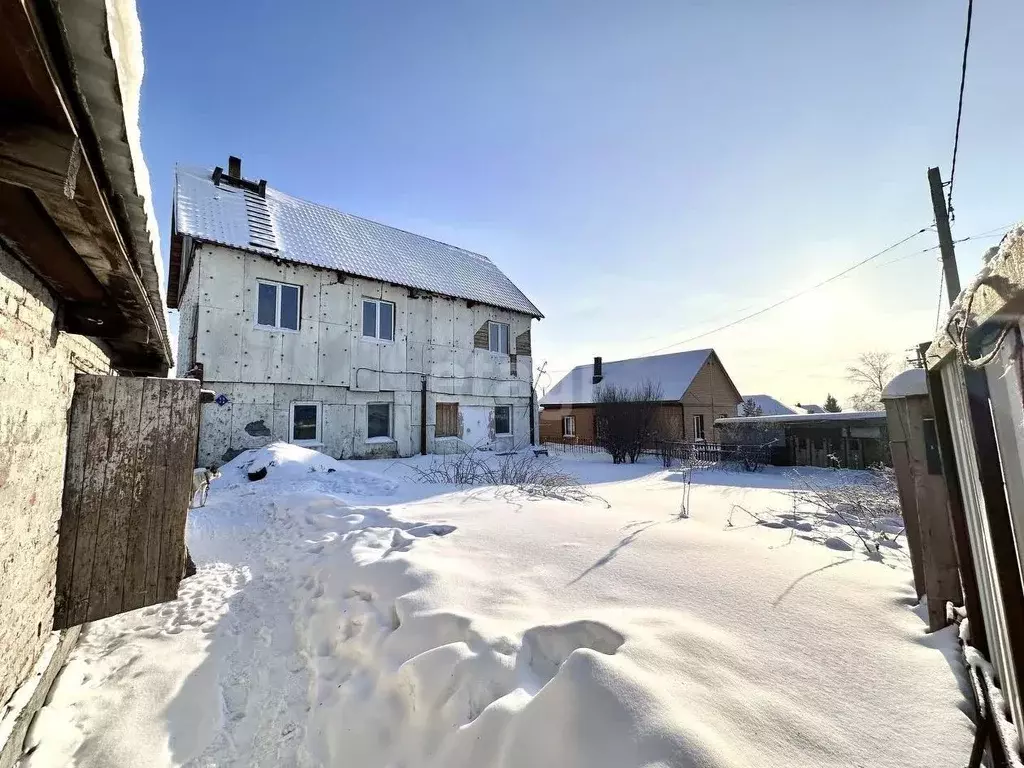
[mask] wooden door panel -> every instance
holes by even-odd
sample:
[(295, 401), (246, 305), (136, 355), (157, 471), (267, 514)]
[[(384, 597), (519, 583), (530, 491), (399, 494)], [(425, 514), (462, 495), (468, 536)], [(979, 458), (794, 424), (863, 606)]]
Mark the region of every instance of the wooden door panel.
[(54, 629), (60, 629), (176, 598), (183, 567), (185, 519), (191, 493), (191, 480), (198, 433), (199, 382), (191, 379), (165, 379), (83, 375), (77, 376), (70, 417), (62, 514), (59, 530)]

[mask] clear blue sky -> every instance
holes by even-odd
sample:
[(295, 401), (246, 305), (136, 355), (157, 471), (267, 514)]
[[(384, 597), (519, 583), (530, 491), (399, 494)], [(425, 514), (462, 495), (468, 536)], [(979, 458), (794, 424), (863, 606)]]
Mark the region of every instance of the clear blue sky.
[[(243, 171), (285, 191), (485, 253), (513, 279), (547, 316), (534, 330), (536, 360), (556, 372), (600, 354), (609, 359), (641, 355), (703, 331), (816, 282), (932, 222), (925, 170), (936, 163), (949, 175), (966, 0), (863, 0), (859, 2), (622, 2), (615, 0), (524, 2), (264, 2), (139, 0), (146, 66), (142, 100), (142, 134), (166, 251), (174, 163), (224, 165), (229, 152), (243, 157)], [(687, 346), (715, 346), (743, 393), (766, 392), (795, 401), (822, 401), (827, 389), (845, 396), (844, 365), (861, 350), (900, 350), (932, 337), (940, 271), (933, 252), (867, 270), (749, 323)], [(954, 237), (989, 230), (1024, 217), (1024, 187), (1020, 184), (1024, 101), (1021, 97), (1019, 47), (1024, 35), (1024, 6), (1016, 0), (989, 0), (976, 7), (956, 188)], [(958, 252), (965, 281), (976, 268), (989, 240), (964, 243)], [(896, 256), (936, 244), (929, 232), (892, 254)]]

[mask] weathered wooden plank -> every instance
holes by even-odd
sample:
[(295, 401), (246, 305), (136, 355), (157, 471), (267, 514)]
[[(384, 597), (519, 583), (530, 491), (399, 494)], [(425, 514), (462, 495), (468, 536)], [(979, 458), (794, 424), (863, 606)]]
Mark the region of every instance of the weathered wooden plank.
[(166, 506), (164, 501), (168, 454), (166, 448), (165, 437), (168, 433), (170, 421), (170, 398), (173, 382), (165, 379), (153, 380), (157, 382), (152, 397), (157, 410), (158, 429), (160, 440), (156, 454), (147, 469), (148, 479), (148, 494), (145, 503), (147, 514), (145, 582), (144, 604), (149, 605), (158, 602), (161, 548), (162, 539), (165, 526), (164, 522)]
[(72, 592), (74, 586), (73, 575), (84, 484), (90, 422), (90, 413), (96, 385), (96, 376), (78, 375), (75, 379), (75, 384), (70, 415), (61, 519), (58, 528), (58, 548), (53, 628), (62, 629), (69, 627), (69, 610)]
[[(158, 461), (158, 456), (161, 451), (160, 380), (154, 378), (134, 379), (141, 390), (139, 420), (134, 471), (131, 477), (131, 487), (125, 545), (125, 560), (120, 611), (128, 611), (146, 605), (147, 538), (151, 519), (154, 513), (151, 496), (154, 477), (152, 468)], [(163, 479), (161, 470), (160, 484), (162, 488)]]
[(168, 461), (165, 477), (165, 518), (166, 526), (161, 547), (159, 597), (161, 601), (175, 599), (184, 564), (184, 534), (186, 517), (191, 493), (191, 484), (197, 436), (199, 401), (199, 382), (194, 380), (174, 379), (170, 400), (171, 420), (167, 435), (167, 447)]
[(919, 528), (917, 533), (919, 549), (924, 553), (925, 591), (928, 596), (929, 627), (933, 632), (946, 626), (945, 604), (948, 600), (957, 606), (962, 600), (962, 592), (944, 486), (939, 475), (930, 475), (927, 468), (922, 408), (926, 401), (922, 398), (907, 398), (907, 444), (914, 481)]
[(136, 460), (143, 386), (144, 380), (117, 376), (115, 382), (111, 437), (108, 449), (103, 498), (103, 507), (97, 529), (97, 537), (90, 589), (88, 620), (103, 618), (121, 612), (121, 600), (123, 588), (129, 517), (131, 513), (136, 479)]
[(88, 617), (95, 551), (100, 521), (104, 506), (105, 479), (108, 466), (108, 448), (111, 440), (116, 377), (89, 376), (94, 380), (94, 388), (91, 394), (90, 427), (86, 448), (85, 465), (72, 579), (72, 592), (68, 612), (68, 625), (82, 624)]

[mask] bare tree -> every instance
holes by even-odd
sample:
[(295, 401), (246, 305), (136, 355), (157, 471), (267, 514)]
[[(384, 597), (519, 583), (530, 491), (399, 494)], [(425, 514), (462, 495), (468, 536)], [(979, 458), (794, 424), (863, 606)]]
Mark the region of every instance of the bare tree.
[(860, 353), (855, 364), (847, 367), (847, 380), (860, 387), (861, 391), (850, 398), (850, 404), (853, 410), (878, 410), (882, 408), (881, 397), (884, 388), (894, 375), (901, 370), (899, 362), (890, 353), (877, 351)]
[(660, 387), (652, 382), (646, 381), (632, 388), (603, 386), (598, 389), (595, 411), (598, 444), (611, 454), (614, 463), (623, 463), (628, 459), (630, 463), (635, 463), (644, 449), (653, 443), (657, 436), (658, 418), (662, 396)]

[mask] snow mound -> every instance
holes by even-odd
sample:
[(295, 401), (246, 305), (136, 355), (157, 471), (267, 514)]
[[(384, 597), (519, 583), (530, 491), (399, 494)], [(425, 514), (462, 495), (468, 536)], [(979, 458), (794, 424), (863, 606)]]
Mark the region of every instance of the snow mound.
[(883, 400), (917, 396), (928, 396), (928, 391), (926, 370), (918, 368), (912, 368), (897, 375), (887, 384), (881, 396)]
[(338, 486), (340, 491), (358, 495), (389, 494), (398, 486), (395, 481), (377, 474), (354, 468), (351, 463), (337, 460), (317, 451), (289, 443), (275, 442), (261, 448), (245, 451), (220, 468), (222, 477), (214, 482), (224, 487), (253, 482), (258, 475), (261, 481), (292, 482), (329, 481)]

